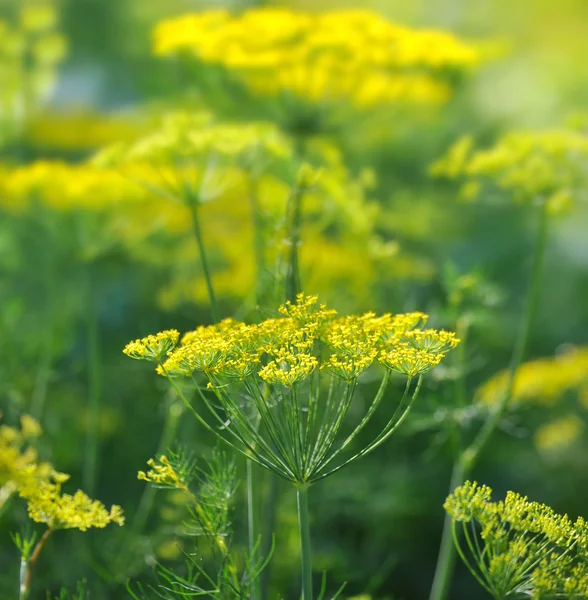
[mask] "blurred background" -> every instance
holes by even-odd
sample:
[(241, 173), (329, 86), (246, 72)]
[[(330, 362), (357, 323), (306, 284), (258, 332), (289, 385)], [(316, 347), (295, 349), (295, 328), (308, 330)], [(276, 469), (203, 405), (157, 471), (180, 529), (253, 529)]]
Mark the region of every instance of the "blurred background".
[[(127, 341), (164, 329), (190, 330), (212, 321), (197, 250), (180, 208), (156, 197), (117, 204), (127, 191), (103, 175), (91, 179), (85, 165), (100, 149), (121, 142), (130, 143), (153, 130), (161, 116), (177, 111), (209, 111), (221, 118), (244, 123), (253, 116), (287, 128), (264, 103), (231, 102), (230, 89), (217, 85), (207, 95), (205, 75), (152, 51), (152, 30), (160, 20), (215, 8), (283, 7), (314, 12), (347, 8), (365, 8), (407, 27), (446, 31), (479, 48), (484, 60), (456, 83), (446, 103), (379, 107), (367, 113), (345, 113), (344, 124), (317, 135), (316, 150), (327, 182), (309, 203), (301, 243), (303, 288), (342, 312), (423, 310), (431, 315), (431, 325), (456, 330), (460, 317), (468, 322), (466, 386), (471, 409), (454, 416), (455, 369), (439, 367), (428, 379), (418, 408), (396, 437), (365, 458), (312, 489), (310, 500), (315, 573), (325, 572), (331, 593), (346, 581), (345, 596), (414, 600), (427, 599), (435, 567), (452, 464), (451, 429), (457, 420), (467, 430), (483, 418), (476, 390), (508, 365), (528, 277), (536, 215), (525, 206), (510, 202), (462, 203), (456, 184), (429, 177), (429, 168), (461, 135), (472, 134), (480, 146), (489, 145), (509, 130), (571, 127), (584, 132), (588, 124), (588, 4), (583, 0), (478, 0), (227, 2), (176, 0), (64, 0), (53, 2), (54, 22), (27, 29), (21, 18), (26, 0), (0, 0), (0, 409), (7, 424), (31, 413), (44, 427), (39, 453), (72, 477), (71, 486), (126, 510), (126, 526), (90, 532), (59, 532), (36, 566), (32, 598), (43, 598), (86, 578), (93, 599), (127, 598), (126, 580), (151, 582), (154, 559), (173, 565), (186, 541), (176, 534), (184, 514), (172, 495), (148, 490), (136, 476), (149, 457), (177, 442), (206, 455), (215, 444), (147, 365), (131, 361), (121, 353)], [(477, 466), (474, 478), (494, 487), (498, 496), (510, 488), (574, 516), (588, 514), (588, 447), (585, 434), (588, 415), (588, 359), (580, 355), (573, 375), (545, 398), (539, 390), (528, 394), (508, 415)], [(556, 360), (588, 345), (588, 210), (580, 202), (551, 226), (541, 296), (526, 358)], [(256, 313), (254, 257), (245, 204), (237, 192), (203, 206), (202, 222), (222, 317), (250, 318)], [(295, 498), (286, 484), (278, 484), (275, 517), (276, 549), (269, 572), (269, 598), (295, 598), (298, 592), (298, 539)], [(0, 598), (14, 598), (20, 559), (9, 535), (26, 523), (26, 510), (15, 501), (0, 514)], [(468, 572), (458, 564), (450, 598), (460, 600), (484, 597)], [(286, 188), (270, 182), (266, 187), (268, 214), (278, 210)], [(238, 532), (244, 529), (244, 485), (236, 512)], [(376, 382), (367, 380), (362, 392), (369, 396)]]

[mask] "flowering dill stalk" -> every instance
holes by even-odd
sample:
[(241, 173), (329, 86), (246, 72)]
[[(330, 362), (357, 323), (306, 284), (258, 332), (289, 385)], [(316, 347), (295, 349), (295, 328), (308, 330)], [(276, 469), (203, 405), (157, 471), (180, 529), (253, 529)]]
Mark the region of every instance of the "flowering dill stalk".
[[(499, 404), (494, 408), (470, 445), (461, 451), (454, 465), (450, 485), (450, 493), (465, 481), (476, 465), (478, 459), (501, 420), (512, 398), (517, 372), (522, 362), (529, 337), (530, 330), (539, 300), (540, 285), (548, 232), (549, 210), (547, 203), (542, 201), (539, 211), (539, 222), (535, 242), (532, 271), (526, 298), (522, 322), (516, 339), (510, 364), (506, 389), (502, 395)], [(455, 549), (452, 538), (452, 519), (447, 513), (445, 516), (441, 542), (434, 578), (429, 600), (445, 600), (448, 595), (455, 562)], [(456, 432), (460, 447), (463, 441), (460, 433)]]
[[(336, 312), (317, 302), (318, 298), (300, 293), (295, 303), (289, 302), (279, 308), (280, 317), (249, 325), (228, 319), (216, 325), (200, 328), (184, 335), (178, 346), (178, 331), (166, 331), (129, 343), (123, 351), (132, 358), (157, 361), (159, 374), (165, 376), (200, 423), (245, 457), (293, 484), (298, 492), (302, 569), (302, 585), (305, 600), (311, 598), (311, 566), (307, 500), (307, 487), (376, 449), (394, 433), (407, 417), (420, 391), (423, 375), (436, 366), (459, 341), (452, 332), (418, 328), (428, 317), (422, 313), (377, 316), (373, 313), (336, 318)], [(406, 378), (404, 392), (393, 405), (385, 408), (380, 433), (358, 451), (350, 452), (351, 445), (382, 405), (392, 371)], [(361, 418), (353, 426), (354, 414), (350, 410), (360, 375), (377, 362), (383, 371), (380, 387)], [(205, 408), (203, 413), (193, 408), (175, 381), (179, 377), (191, 378)], [(192, 377), (198, 371), (209, 380), (205, 389)]]

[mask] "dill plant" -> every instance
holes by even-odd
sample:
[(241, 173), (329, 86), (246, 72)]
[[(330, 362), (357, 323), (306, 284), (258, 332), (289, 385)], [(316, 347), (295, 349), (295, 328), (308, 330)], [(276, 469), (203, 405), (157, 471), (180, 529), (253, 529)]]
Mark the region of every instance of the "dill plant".
[(67, 474), (56, 471), (50, 463), (41, 461), (32, 443), (42, 432), (41, 427), (31, 416), (22, 415), (20, 428), (11, 427), (4, 424), (0, 426), (0, 510), (14, 494), (26, 502), (29, 519), (34, 522), (43, 524), (47, 527), (39, 538), (36, 532), (29, 534), (14, 534), (13, 539), (21, 555), (19, 587), (18, 600), (26, 600), (29, 596), (34, 566), (51, 535), (57, 530), (72, 529), (86, 531), (91, 528), (103, 528), (112, 522), (121, 526), (125, 523), (121, 506), (114, 505), (108, 510), (99, 500), (93, 500), (80, 490), (71, 495), (62, 492), (62, 486), (71, 477)]
[[(199, 66), (193, 75), (199, 84), (199, 90), (215, 99), (221, 97), (227, 105), (227, 96), (248, 100), (259, 112), (259, 107), (276, 118), (288, 132), (301, 139), (341, 126), (349, 117), (379, 107), (405, 103), (431, 105), (443, 103), (451, 96), (456, 82), (480, 63), (480, 56), (476, 48), (445, 32), (413, 29), (390, 21), (370, 10), (357, 9), (314, 12), (275, 7), (256, 7), (234, 14), (225, 9), (209, 10), (163, 20), (153, 30), (153, 48), (157, 56), (183, 59), (184, 64)], [(215, 77), (200, 74), (204, 67), (213, 72)]]
[[(204, 552), (183, 552), (186, 564), (185, 573), (180, 574), (158, 564), (158, 584), (151, 590), (159, 597), (172, 599), (190, 596), (205, 596), (224, 599), (235, 598), (251, 598), (255, 592), (256, 582), (267, 561), (259, 558), (257, 544), (254, 550), (239, 560), (233, 546), (233, 519), (237, 480), (235, 460), (219, 450), (215, 450), (202, 466), (186, 452), (173, 452), (148, 461), (149, 470), (139, 472), (138, 477), (156, 487), (175, 490), (181, 493), (190, 514), (186, 535), (205, 542)], [(137, 589), (144, 598), (148, 592), (140, 583)], [(133, 597), (138, 598), (137, 594), (129, 587)]]
[[(569, 211), (575, 202), (585, 198), (586, 171), (585, 162), (588, 155), (588, 139), (584, 133), (570, 129), (562, 128), (546, 131), (523, 131), (506, 133), (492, 146), (486, 149), (476, 149), (472, 138), (468, 136), (456, 142), (444, 156), (431, 166), (430, 172), (433, 176), (461, 180), (461, 197), (469, 202), (478, 199), (501, 203), (507, 196), (512, 202), (525, 206), (536, 220), (536, 230), (533, 243), (531, 271), (521, 319), (513, 348), (509, 367), (503, 379), (484, 422), (471, 440), (467, 440), (460, 430), (456, 429), (456, 454), (450, 484), (450, 491), (463, 484), (473, 470), (516, 394), (517, 375), (524, 359), (535, 314), (539, 303), (544, 261), (550, 225), (554, 218)], [(446, 515), (433, 583), (429, 600), (444, 600), (448, 595), (455, 556), (451, 535), (451, 519)]]
[[(459, 341), (453, 333), (421, 328), (428, 316), (420, 312), (377, 316), (373, 313), (340, 317), (315, 297), (302, 294), (279, 308), (281, 316), (250, 325), (229, 319), (185, 334), (178, 346), (179, 333), (172, 329), (129, 343), (123, 351), (132, 358), (157, 362), (157, 372), (167, 378), (202, 426), (221, 437), (225, 443), (257, 464), (293, 484), (297, 493), (301, 548), (302, 594), (305, 600), (312, 598), (312, 574), (307, 491), (310, 486), (377, 448), (391, 436), (406, 418), (420, 391), (423, 375), (436, 366)], [(362, 416), (353, 420), (350, 410), (360, 376), (374, 364), (379, 364), (382, 371), (379, 389), (365, 408)], [(352, 444), (377, 413), (383, 424), (378, 435), (358, 450), (352, 450)], [(385, 401), (388, 384), (393, 373), (404, 377), (404, 391), (390, 409)], [(194, 408), (181, 390), (186, 384), (200, 397), (204, 410)]]
[(443, 504), (452, 522), (453, 535), (459, 555), (478, 582), (495, 600), (505, 600), (509, 598), (560, 599), (571, 600), (585, 598), (588, 593), (588, 525), (582, 517), (573, 522), (565, 515), (560, 515), (547, 506), (530, 500), (513, 492), (508, 492), (504, 501), (491, 502), (492, 489), (468, 481), (456, 488)]

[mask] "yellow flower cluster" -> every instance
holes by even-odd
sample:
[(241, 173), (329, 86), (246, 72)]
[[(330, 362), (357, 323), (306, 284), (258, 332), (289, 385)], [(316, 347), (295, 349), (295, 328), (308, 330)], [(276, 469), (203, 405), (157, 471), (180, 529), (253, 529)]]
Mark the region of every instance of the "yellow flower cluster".
[(207, 11), (162, 21), (154, 30), (154, 50), (160, 56), (183, 54), (207, 64), (218, 65), (241, 78), (252, 93), (265, 96), (289, 95), (297, 99), (312, 103), (343, 101), (362, 108), (399, 101), (435, 103), (446, 100), (451, 92), (450, 73), (467, 71), (478, 63), (479, 57), (475, 49), (448, 33), (430, 30), (415, 30), (392, 23), (375, 13), (367, 10), (343, 10), (320, 13), (299, 12), (283, 8), (256, 8), (234, 15), (223, 9)]
[(49, 477), (53, 469), (48, 463), (39, 463), (36, 450), (27, 443), (32, 439), (41, 435), (41, 429), (37, 422), (28, 415), (23, 415), (21, 419), (21, 425), (19, 429), (0, 424), (0, 508), (14, 492)]
[(99, 501), (91, 499), (79, 489), (74, 495), (64, 494), (60, 491), (62, 484), (69, 479), (69, 475), (57, 472), (49, 463), (39, 462), (37, 453), (28, 443), (30, 439), (41, 435), (41, 429), (37, 422), (26, 414), (22, 416), (20, 430), (4, 425), (0, 426), (0, 507), (13, 492), (27, 501), (29, 517), (36, 522), (45, 523), (51, 529), (62, 529), (75, 528), (84, 531), (91, 527), (102, 528), (112, 522), (121, 525), (125, 522), (120, 506), (114, 505), (109, 510)]
[(181, 476), (175, 470), (166, 455), (162, 455), (156, 460), (152, 458), (146, 462), (150, 468), (147, 472), (141, 471), (138, 472), (138, 479), (160, 486), (169, 487), (184, 490), (188, 489)]
[(534, 441), (536, 446), (542, 453), (549, 454), (567, 449), (579, 438), (584, 429), (584, 421), (577, 415), (571, 413), (539, 426), (534, 436)]
[(93, 152), (116, 142), (129, 142), (138, 137), (145, 126), (131, 114), (121, 113), (105, 114), (83, 110), (71, 112), (60, 112), (44, 111), (32, 118), (25, 133), (25, 142), (33, 147), (48, 151), (66, 153), (82, 153)]
[[(458, 523), (462, 524), (470, 556), (461, 547), (458, 535), (454, 538), (460, 545), (460, 553), (466, 564), (479, 581), (494, 598), (499, 599), (523, 593), (534, 598), (552, 597), (579, 598), (588, 595), (588, 525), (582, 517), (572, 522), (567, 515), (559, 515), (548, 506), (534, 502), (513, 492), (508, 492), (504, 501), (493, 503), (491, 499), (491, 488), (467, 481), (447, 498), (444, 507), (453, 520), (454, 529)], [(477, 528), (466, 526), (471, 522), (477, 523)]]
[(587, 181), (585, 164), (588, 157), (588, 137), (582, 132), (566, 129), (555, 129), (548, 131), (507, 133), (488, 149), (474, 150), (473, 138), (467, 137), (457, 142), (448, 153), (431, 167), (431, 174), (453, 178), (462, 178), (466, 180), (461, 193), (467, 200), (476, 197), (484, 190), (486, 183), (491, 183), (500, 190), (510, 193), (518, 203), (545, 202), (551, 212), (558, 213), (567, 209), (574, 199), (582, 193)]
[(99, 212), (112, 208), (119, 208), (121, 200), (131, 203), (135, 200), (145, 196), (145, 192), (136, 184), (124, 178), (118, 172), (86, 164), (74, 165), (58, 161), (38, 161), (31, 164), (13, 168), (3, 167), (0, 171), (2, 176), (0, 180), (0, 194), (2, 207), (11, 212), (18, 213), (24, 212), (39, 204), (51, 210), (67, 212), (84, 211)]
[[(370, 452), (386, 440), (405, 419), (421, 388), (420, 376), (438, 364), (459, 341), (451, 333), (425, 329), (419, 336), (417, 326), (428, 318), (422, 313), (377, 316), (373, 313), (357, 316), (340, 317), (315, 297), (300, 293), (294, 302), (288, 302), (279, 308), (279, 316), (251, 326), (231, 319), (187, 333), (176, 348), (168, 351), (168, 359), (157, 367), (157, 372), (169, 378), (185, 403), (190, 403), (173, 381), (176, 376), (192, 377), (200, 371), (208, 381), (206, 388), (214, 395), (214, 402), (196, 381), (192, 380), (213, 424), (199, 412), (193, 411), (201, 424), (260, 465), (296, 484), (307, 484), (329, 475), (353, 460)], [(362, 430), (382, 403), (391, 371), (407, 376), (404, 393), (392, 418), (387, 418), (379, 435), (359, 453), (344, 461), (329, 466)], [(340, 439), (341, 428), (351, 405), (359, 376), (376, 360), (385, 368), (379, 389), (363, 416), (345, 439)], [(164, 464), (161, 468), (161, 477), (171, 477)], [(412, 379), (418, 376), (418, 383), (412, 387)], [(145, 476), (158, 478), (157, 472)]]
[[(57, 30), (58, 19), (55, 7), (51, 1), (41, 1), (22, 3), (18, 24), (12, 24), (0, 19), (0, 100), (0, 143), (6, 140), (2, 138), (22, 133), (22, 119), (30, 117), (30, 112), (36, 105), (53, 88), (57, 67), (67, 53), (67, 41)], [(25, 72), (22, 67), (23, 63), (28, 66)]]
[(73, 528), (85, 531), (90, 528), (104, 528), (110, 523), (115, 523), (122, 526), (124, 522), (123, 512), (120, 506), (114, 505), (109, 510), (99, 501), (90, 499), (85, 493), (79, 490), (72, 495), (61, 493), (61, 484), (70, 477), (59, 473), (53, 473), (50, 479), (39, 483), (33, 488), (25, 488), (20, 491), (21, 496), (27, 500), (29, 517), (36, 522), (45, 523), (51, 529), (68, 529)]
[[(62, 242), (74, 244), (84, 258), (93, 257), (114, 247), (124, 249), (135, 260), (164, 269), (166, 278), (157, 299), (166, 309), (206, 299), (206, 285), (197, 272), (198, 252), (193, 236), (192, 218), (182, 199), (203, 201), (200, 216), (216, 294), (220, 297), (246, 297), (253, 289), (256, 276), (254, 215), (262, 215), (263, 262), (269, 272), (288, 251), (285, 212), (295, 177), (281, 160), (291, 152), (291, 143), (271, 125), (220, 123), (201, 112), (191, 115), (181, 112), (170, 116), (159, 128), (131, 143), (123, 143), (102, 153), (97, 160), (73, 165), (58, 161), (40, 161), (14, 168), (0, 166), (0, 208), (15, 218), (22, 216), (53, 223), (56, 230), (68, 231)], [(379, 207), (367, 197), (374, 179), (368, 173), (350, 174), (342, 155), (331, 143), (317, 139), (307, 142), (307, 159), (320, 174), (305, 193), (302, 204), (303, 221), (300, 251), (301, 273), (306, 282), (319, 291), (343, 288), (366, 301), (380, 270), (393, 271), (397, 255), (382, 254), (373, 242)]]
[(179, 332), (176, 330), (168, 330), (154, 335), (149, 335), (144, 338), (136, 340), (127, 344), (123, 351), (129, 357), (141, 360), (153, 360), (160, 363), (176, 345), (179, 338)]
[(116, 144), (102, 151), (95, 159), (97, 163), (116, 164), (133, 162), (144, 163), (170, 163), (177, 168), (184, 161), (196, 160), (205, 165), (209, 160), (222, 158), (231, 160), (244, 167), (253, 167), (265, 164), (269, 158), (289, 158), (292, 153), (291, 143), (274, 124), (263, 122), (217, 122), (211, 113), (201, 110), (194, 112), (173, 112), (166, 115), (157, 129), (128, 144)]
[[(190, 375), (193, 371), (201, 371), (208, 375), (213, 386), (219, 383), (219, 378), (234, 378), (243, 380), (256, 374), (265, 382), (290, 387), (309, 378), (316, 369), (326, 370), (346, 381), (354, 381), (377, 358), (384, 367), (412, 378), (426, 372), (438, 364), (450, 349), (459, 343), (454, 334), (442, 331), (413, 329), (417, 324), (426, 320), (426, 315), (419, 313), (376, 316), (373, 312), (364, 315), (337, 318), (335, 311), (318, 302), (317, 297), (300, 294), (295, 303), (289, 303), (279, 308), (282, 318), (270, 319), (256, 325), (247, 325), (230, 320), (186, 334), (178, 348), (172, 351), (177, 339), (177, 333), (164, 332), (127, 345), (124, 352), (132, 357), (160, 361), (166, 352), (168, 357), (159, 373)], [(157, 345), (157, 353), (152, 348), (153, 342), (164, 339), (170, 343), (163, 352), (163, 345)]]
[[(568, 391), (581, 389), (588, 384), (588, 348), (580, 347), (555, 357), (538, 359), (523, 363), (518, 369), (515, 377), (512, 398), (513, 405), (524, 403), (531, 403), (546, 406), (552, 406)], [(500, 371), (476, 390), (476, 401), (491, 406), (499, 403), (502, 397), (506, 392), (509, 376), (508, 371)]]

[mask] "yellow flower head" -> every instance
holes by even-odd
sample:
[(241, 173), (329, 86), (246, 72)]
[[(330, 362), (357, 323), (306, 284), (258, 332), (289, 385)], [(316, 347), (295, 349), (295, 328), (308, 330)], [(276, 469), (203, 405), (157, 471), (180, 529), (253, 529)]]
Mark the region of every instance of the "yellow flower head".
[(533, 132), (508, 132), (492, 146), (486, 149), (475, 150), (472, 138), (466, 137), (459, 141), (438, 161), (431, 168), (431, 175), (464, 180), (463, 194), (466, 199), (472, 199), (488, 188), (488, 183), (509, 194), (519, 203), (544, 202), (552, 213), (563, 213), (570, 205), (575, 197), (582, 193), (586, 185), (587, 179), (585, 164), (588, 157), (588, 138), (584, 133), (564, 128)]
[(103, 528), (112, 522), (121, 526), (125, 523), (121, 506), (114, 505), (108, 510), (100, 501), (90, 499), (81, 489), (72, 495), (61, 493), (61, 485), (62, 479), (58, 474), (47, 481), (41, 483), (33, 489), (28, 489), (21, 491), (21, 495), (27, 500), (29, 517), (36, 522), (47, 524), (50, 529), (65, 529), (74, 528), (84, 531), (90, 528)]
[(135, 340), (126, 345), (123, 351), (129, 357), (140, 360), (144, 360), (155, 361), (159, 363), (166, 359), (168, 355), (178, 342), (179, 334), (178, 330), (168, 330), (153, 335), (149, 335), (144, 338)]
[(213, 10), (163, 21), (154, 30), (154, 50), (159, 57), (182, 54), (208, 64), (217, 65), (238, 76), (252, 93), (263, 96), (285, 96), (312, 103), (347, 102), (359, 108), (367, 108), (386, 103), (408, 100), (415, 102), (436, 103), (444, 100), (452, 93), (449, 73), (466, 72), (478, 63), (479, 55), (473, 47), (444, 32), (412, 30), (390, 22), (369, 10), (344, 10), (319, 13), (296, 12), (285, 8), (256, 8), (234, 16), (224, 10)]

